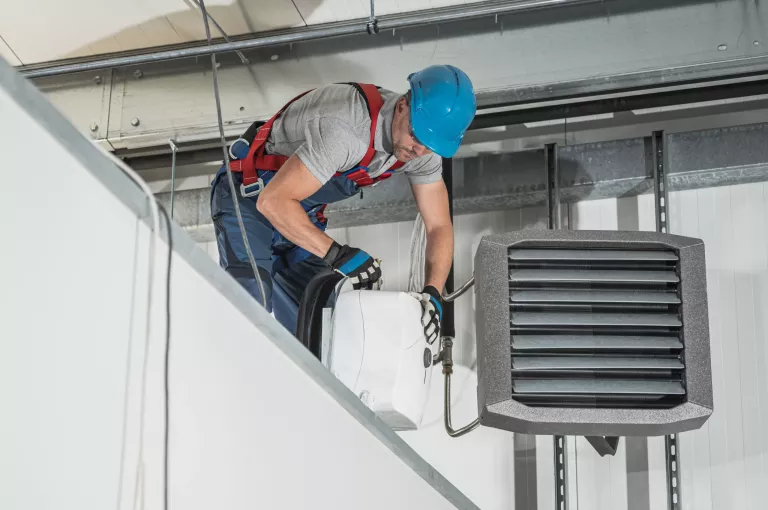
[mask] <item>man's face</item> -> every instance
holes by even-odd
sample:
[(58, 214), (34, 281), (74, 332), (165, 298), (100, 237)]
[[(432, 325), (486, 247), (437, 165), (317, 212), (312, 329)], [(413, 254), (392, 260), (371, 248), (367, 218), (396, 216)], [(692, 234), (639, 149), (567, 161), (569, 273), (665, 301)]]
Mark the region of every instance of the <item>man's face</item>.
[(429, 154), (431, 151), (421, 144), (415, 136), (412, 131), (410, 120), (410, 109), (404, 97), (397, 102), (393, 119), (392, 131), (394, 152), (395, 157), (402, 162), (407, 162), (419, 157)]

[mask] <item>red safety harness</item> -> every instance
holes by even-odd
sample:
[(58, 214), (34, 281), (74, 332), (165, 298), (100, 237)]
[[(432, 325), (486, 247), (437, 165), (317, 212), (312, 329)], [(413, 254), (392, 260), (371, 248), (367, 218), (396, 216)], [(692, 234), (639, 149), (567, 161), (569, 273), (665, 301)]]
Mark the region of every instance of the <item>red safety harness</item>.
[[(293, 103), (311, 91), (307, 91), (294, 98), (258, 129), (255, 137), (251, 143), (248, 154), (244, 159), (232, 161), (230, 167), (233, 172), (243, 172), (243, 186), (249, 186), (255, 184), (259, 181), (258, 171), (278, 171), (289, 157), (278, 155), (270, 155), (265, 153), (266, 142), (271, 132), (275, 120)], [(379, 91), (375, 85), (356, 83), (349, 83), (361, 93), (366, 102), (371, 120), (371, 128), (369, 145), (366, 153), (362, 160), (352, 169), (344, 172), (337, 172), (336, 176), (343, 176), (353, 181), (360, 187), (371, 186), (390, 177), (396, 169), (402, 167), (403, 163), (398, 161), (385, 172), (375, 178), (368, 175), (368, 168), (375, 154), (374, 142), (378, 116), (383, 105), (383, 100)]]

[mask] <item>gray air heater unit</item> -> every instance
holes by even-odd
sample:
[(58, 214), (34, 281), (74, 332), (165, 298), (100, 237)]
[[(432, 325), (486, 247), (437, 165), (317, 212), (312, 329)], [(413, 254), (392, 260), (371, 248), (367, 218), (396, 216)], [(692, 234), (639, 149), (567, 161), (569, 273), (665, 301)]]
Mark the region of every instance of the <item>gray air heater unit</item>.
[(704, 244), (698, 239), (647, 232), (560, 231), (523, 231), (484, 237), (476, 254), (475, 267), (477, 302), (478, 396), (481, 424), (522, 433), (563, 435), (646, 436), (670, 434), (698, 428), (707, 420), (713, 408), (707, 309)]

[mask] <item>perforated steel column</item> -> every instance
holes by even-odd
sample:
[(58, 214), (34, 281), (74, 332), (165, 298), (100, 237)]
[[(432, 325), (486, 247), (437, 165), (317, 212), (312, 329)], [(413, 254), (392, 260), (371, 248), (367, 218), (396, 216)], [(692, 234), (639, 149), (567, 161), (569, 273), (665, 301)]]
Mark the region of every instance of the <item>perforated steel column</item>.
[(666, 151), (664, 131), (655, 131), (652, 135), (653, 161), (654, 190), (656, 214), (656, 228), (657, 232), (668, 233), (668, 194), (666, 172)]
[(680, 470), (678, 458), (679, 453), (676, 433), (665, 437), (665, 454), (667, 466), (667, 483), (668, 505), (668, 510), (681, 510), (682, 504), (680, 494), (680, 483), (679, 474)]
[[(664, 131), (655, 131), (652, 135), (653, 161), (654, 191), (656, 222), (656, 232), (668, 233), (668, 194), (666, 160), (666, 148)], [(665, 440), (665, 453), (667, 484), (667, 502), (668, 510), (678, 510), (682, 508), (680, 489), (678, 452), (676, 435), (666, 435)]]
[[(548, 229), (561, 229), (559, 171), (557, 143), (545, 145), (545, 164), (547, 195)], [(567, 468), (566, 455), (566, 436), (556, 435), (553, 438), (555, 455), (554, 459), (555, 475), (555, 492), (556, 510), (567, 510), (567, 481), (566, 472)]]

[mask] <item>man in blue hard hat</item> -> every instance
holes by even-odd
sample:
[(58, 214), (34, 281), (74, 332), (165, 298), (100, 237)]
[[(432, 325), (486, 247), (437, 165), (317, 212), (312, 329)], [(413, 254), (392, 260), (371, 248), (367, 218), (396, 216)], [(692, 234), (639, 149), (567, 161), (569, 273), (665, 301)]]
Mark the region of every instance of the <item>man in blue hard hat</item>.
[[(409, 91), (399, 94), (370, 85), (354, 83), (328, 85), (305, 93), (290, 102), (266, 123), (255, 123), (230, 149), (232, 170), (247, 237), (265, 288), (266, 306), (289, 331), (296, 332), (296, 307), (309, 280), (320, 271), (331, 268), (349, 277), (358, 288), (369, 286), (381, 277), (381, 269), (373, 257), (361, 249), (339, 244), (324, 233), (327, 223), (323, 213), (325, 205), (357, 195), (362, 187), (371, 186), (399, 172), (407, 175), (427, 232), (425, 288), (418, 296), (422, 303), (424, 331), (431, 343), (439, 337), (442, 304), (441, 293), (451, 266), (453, 254), (453, 231), (449, 215), (448, 194), (442, 178), (442, 157), (453, 157), (477, 111), (472, 83), (464, 71), (449, 65), (434, 65), (408, 76)], [(217, 239), (221, 265), (258, 300), (262, 299), (244, 247), (224, 166), (212, 183), (211, 208)]]

